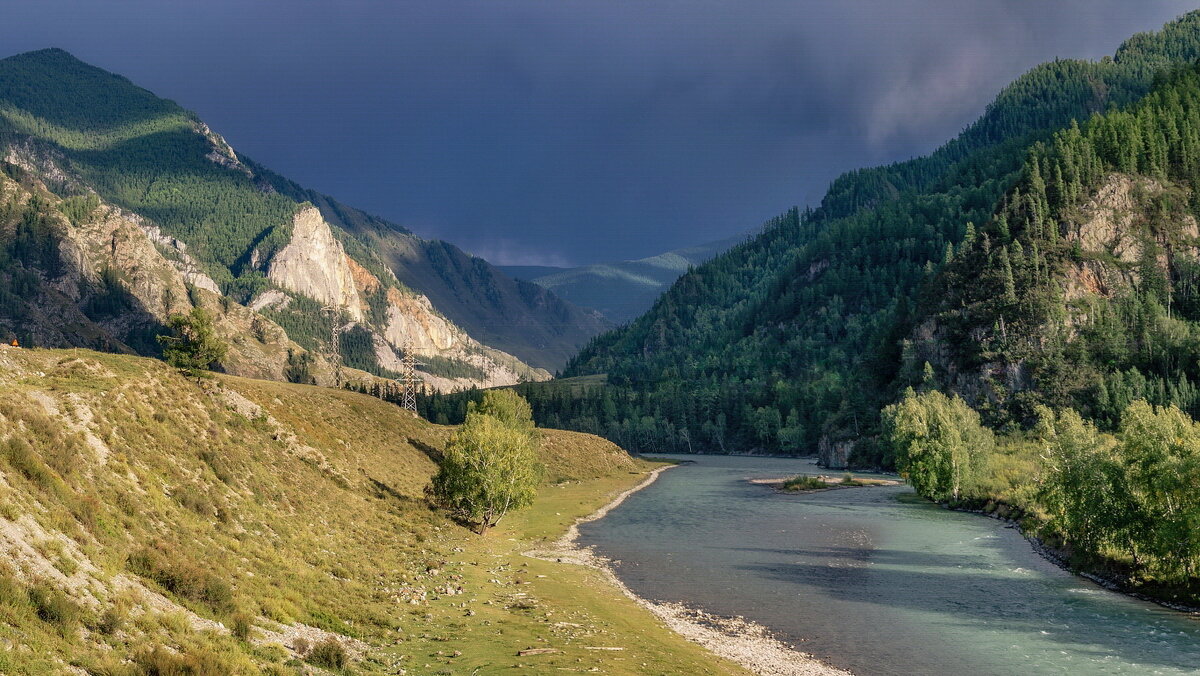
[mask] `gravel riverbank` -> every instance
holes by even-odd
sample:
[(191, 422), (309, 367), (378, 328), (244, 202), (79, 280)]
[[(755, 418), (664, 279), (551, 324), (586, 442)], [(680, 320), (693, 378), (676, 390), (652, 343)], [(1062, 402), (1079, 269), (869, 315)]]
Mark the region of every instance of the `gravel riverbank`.
[(652, 484), (662, 472), (673, 467), (663, 467), (653, 471), (645, 480), (618, 495), (610, 502), (591, 514), (576, 521), (563, 536), (545, 549), (525, 552), (530, 557), (593, 567), (599, 570), (624, 594), (652, 613), (677, 633), (722, 657), (732, 661), (761, 676), (847, 676), (850, 672), (830, 667), (807, 654), (798, 651), (773, 637), (766, 627), (739, 617), (719, 617), (676, 603), (663, 603), (651, 601), (638, 596), (617, 577), (609, 561), (577, 543), (579, 536), (578, 525), (602, 518), (636, 492)]

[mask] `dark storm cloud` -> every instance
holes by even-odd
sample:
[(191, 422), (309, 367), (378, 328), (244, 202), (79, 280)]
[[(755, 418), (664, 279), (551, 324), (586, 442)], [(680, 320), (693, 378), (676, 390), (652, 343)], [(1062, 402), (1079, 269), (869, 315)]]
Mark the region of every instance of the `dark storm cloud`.
[(579, 263), (641, 256), (746, 231), (791, 205), (815, 202), (840, 171), (926, 153), (969, 123), (1003, 85), (1039, 62), (1059, 57), (1099, 58), (1135, 31), (1150, 30), (1199, 4), (1194, 2), (1106, 0), (968, 2), (945, 0), (790, 2), (313, 2), (126, 2), (5, 4), (0, 39), (6, 54), (57, 45), (195, 110), (244, 153), (311, 187), (503, 263)]

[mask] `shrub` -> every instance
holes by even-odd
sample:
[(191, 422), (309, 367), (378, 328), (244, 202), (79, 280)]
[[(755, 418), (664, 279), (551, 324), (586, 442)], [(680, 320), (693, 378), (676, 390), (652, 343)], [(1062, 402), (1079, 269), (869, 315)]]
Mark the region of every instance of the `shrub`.
[(37, 584), (29, 589), (29, 600), (33, 605), (39, 618), (45, 622), (57, 626), (64, 635), (80, 623), (83, 615), (82, 609), (64, 593), (46, 584)]
[(203, 603), (216, 612), (223, 613), (233, 610), (233, 588), (214, 571), (187, 560), (164, 545), (160, 544), (154, 547), (146, 547), (132, 554), (128, 560), (129, 570), (154, 581), (169, 591), (181, 597)]
[(785, 481), (782, 485), (782, 489), (786, 491), (795, 491), (814, 490), (827, 488), (828, 484), (822, 478), (806, 475), (800, 475)]
[(173, 496), (179, 504), (189, 510), (194, 512), (199, 515), (211, 518), (215, 513), (215, 508), (207, 495), (195, 486), (180, 486), (175, 491)]
[(239, 612), (232, 615), (231, 620), (231, 633), (235, 638), (245, 641), (249, 639), (253, 625), (253, 618), (249, 613), (243, 612)]
[(104, 611), (101, 615), (97, 624), (96, 628), (100, 633), (111, 636), (121, 629), (124, 625), (127, 619), (127, 614), (124, 608), (119, 605), (113, 605)]
[(207, 649), (195, 649), (180, 653), (170, 652), (160, 645), (143, 653), (133, 660), (144, 676), (227, 676), (234, 673), (238, 673), (236, 669), (215, 653)]
[(26, 587), (9, 572), (6, 566), (0, 569), (0, 605), (16, 608), (29, 605), (29, 596)]
[(44, 463), (30, 444), (24, 439), (14, 435), (6, 441), (0, 449), (9, 464), (29, 480), (43, 489), (49, 489), (54, 486), (55, 478), (49, 467)]
[(307, 655), (306, 660), (313, 665), (331, 669), (341, 669), (346, 666), (348, 659), (345, 649), (340, 642), (332, 638), (327, 639), (315, 645)]

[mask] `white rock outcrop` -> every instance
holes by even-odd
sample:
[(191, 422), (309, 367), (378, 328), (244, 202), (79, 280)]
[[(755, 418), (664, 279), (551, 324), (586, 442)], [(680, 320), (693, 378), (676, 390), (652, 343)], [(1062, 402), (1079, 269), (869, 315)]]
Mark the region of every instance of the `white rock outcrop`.
[(362, 320), (362, 304), (355, 286), (354, 278), (343, 247), (334, 236), (330, 227), (315, 207), (307, 206), (294, 215), (292, 236), (288, 245), (271, 259), (267, 273), (267, 278), (280, 286), (328, 305), (341, 306), (355, 321)]

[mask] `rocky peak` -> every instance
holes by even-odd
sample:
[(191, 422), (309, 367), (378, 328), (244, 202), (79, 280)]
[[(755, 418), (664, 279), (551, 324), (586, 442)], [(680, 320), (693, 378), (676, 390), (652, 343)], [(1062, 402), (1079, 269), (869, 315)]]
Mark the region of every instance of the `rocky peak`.
[(342, 308), (356, 321), (362, 319), (362, 304), (356, 287), (354, 273), (341, 243), (335, 238), (329, 225), (314, 206), (306, 205), (294, 215), (291, 241), (268, 264), (267, 278), (282, 287), (309, 297), (325, 304)]

